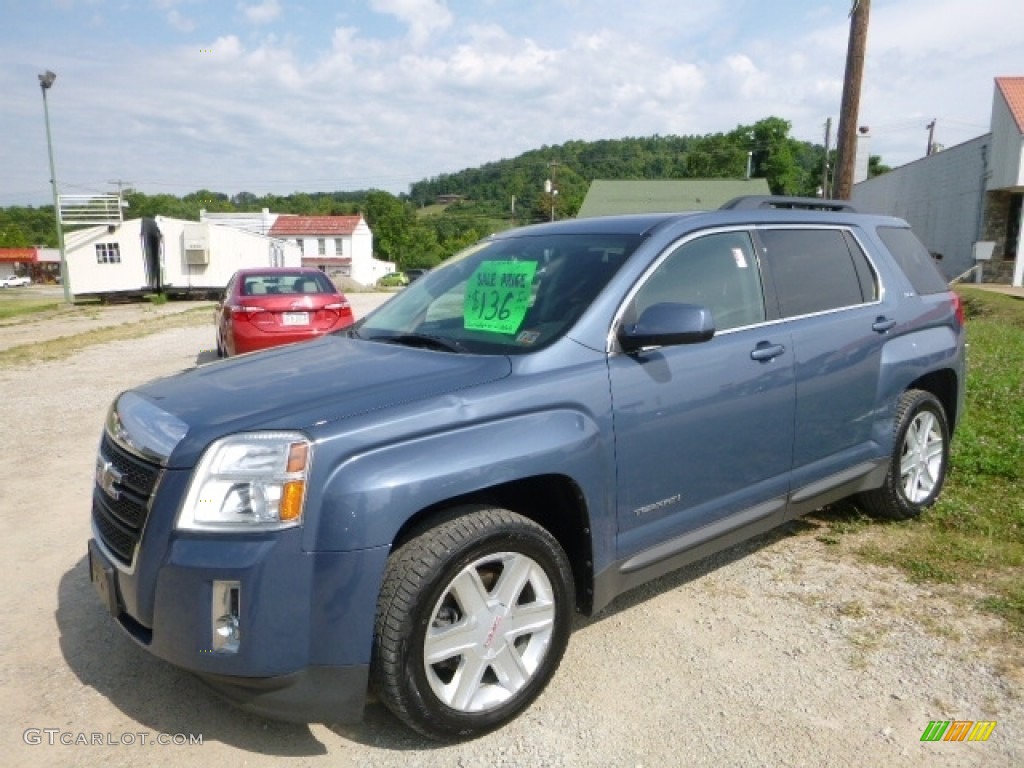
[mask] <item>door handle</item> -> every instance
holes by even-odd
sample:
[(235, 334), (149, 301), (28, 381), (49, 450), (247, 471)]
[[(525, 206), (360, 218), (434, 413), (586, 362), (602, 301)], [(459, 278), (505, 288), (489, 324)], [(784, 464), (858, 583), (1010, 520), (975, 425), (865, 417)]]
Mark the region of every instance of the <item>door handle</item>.
[(884, 333), (896, 326), (897, 322), (896, 320), (882, 316), (879, 316), (874, 322), (872, 326), (873, 330), (879, 333)]
[(785, 346), (777, 344), (772, 344), (768, 342), (760, 342), (750, 354), (751, 359), (762, 362), (769, 361), (785, 352)]

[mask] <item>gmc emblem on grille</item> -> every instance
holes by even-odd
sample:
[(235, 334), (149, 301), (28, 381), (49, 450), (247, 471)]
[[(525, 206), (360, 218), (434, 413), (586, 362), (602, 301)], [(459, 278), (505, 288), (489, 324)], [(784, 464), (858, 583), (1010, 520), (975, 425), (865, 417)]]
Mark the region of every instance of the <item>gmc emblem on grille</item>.
[(122, 482), (122, 474), (108, 461), (101, 457), (97, 460), (96, 473), (96, 481), (106, 494), (114, 500), (119, 499), (120, 493), (114, 485)]

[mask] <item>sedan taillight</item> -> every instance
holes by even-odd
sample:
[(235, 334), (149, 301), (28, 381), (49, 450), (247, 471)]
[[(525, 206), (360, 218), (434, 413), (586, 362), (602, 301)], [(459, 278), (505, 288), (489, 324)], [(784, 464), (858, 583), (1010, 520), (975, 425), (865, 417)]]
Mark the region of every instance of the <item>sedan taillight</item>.
[(261, 307), (241, 305), (231, 305), (229, 308), (233, 316), (239, 316), (249, 318), (256, 314), (267, 311)]

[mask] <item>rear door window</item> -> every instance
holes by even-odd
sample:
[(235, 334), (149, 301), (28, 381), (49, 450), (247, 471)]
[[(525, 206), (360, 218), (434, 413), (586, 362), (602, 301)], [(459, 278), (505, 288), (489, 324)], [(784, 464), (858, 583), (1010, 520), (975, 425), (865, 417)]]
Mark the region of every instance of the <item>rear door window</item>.
[(859, 305), (877, 299), (877, 279), (866, 257), (854, 240), (847, 237), (841, 229), (811, 228), (805, 229), (761, 229), (758, 234), (765, 247), (765, 257), (771, 272), (778, 297), (781, 317), (793, 317)]

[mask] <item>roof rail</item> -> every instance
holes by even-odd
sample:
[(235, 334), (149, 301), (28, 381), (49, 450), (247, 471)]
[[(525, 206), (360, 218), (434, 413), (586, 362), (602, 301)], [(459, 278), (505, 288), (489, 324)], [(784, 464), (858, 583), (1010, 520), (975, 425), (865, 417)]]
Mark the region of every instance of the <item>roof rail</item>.
[(749, 195), (737, 197), (723, 204), (720, 209), (744, 210), (757, 209), (789, 209), (810, 210), (826, 212), (845, 212), (856, 213), (857, 209), (849, 201), (806, 197)]

